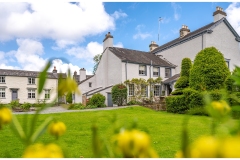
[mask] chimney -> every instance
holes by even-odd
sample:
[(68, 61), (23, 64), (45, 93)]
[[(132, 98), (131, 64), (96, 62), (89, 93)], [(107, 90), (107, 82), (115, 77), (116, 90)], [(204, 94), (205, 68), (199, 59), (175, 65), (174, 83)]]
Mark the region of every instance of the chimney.
[(57, 73), (56, 66), (54, 66), (54, 68), (52, 72), (55, 73)]
[(185, 36), (189, 33), (190, 33), (190, 29), (188, 29), (188, 26), (184, 25), (182, 25), (182, 28), (180, 30), (180, 38), (184, 37)]
[(86, 70), (83, 68), (81, 68), (80, 71), (80, 80), (78, 81), (81, 81), (86, 79)]
[(150, 52), (158, 47), (158, 46), (155, 41), (151, 41), (151, 44), (149, 46)]
[(78, 75), (77, 74), (76, 70), (74, 73), (74, 76)]
[(105, 39), (103, 41), (103, 51), (108, 47), (113, 47), (113, 37), (110, 33), (109, 31), (108, 34), (105, 35)]
[(224, 19), (227, 15), (223, 10), (221, 7), (216, 7), (216, 10), (213, 14), (214, 18), (214, 22), (218, 21), (219, 20), (224, 17)]

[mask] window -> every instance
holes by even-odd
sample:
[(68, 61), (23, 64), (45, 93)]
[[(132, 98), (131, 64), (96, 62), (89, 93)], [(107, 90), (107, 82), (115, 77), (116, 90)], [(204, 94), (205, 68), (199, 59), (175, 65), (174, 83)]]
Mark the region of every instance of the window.
[(92, 87), (92, 82), (89, 82), (89, 87)]
[(50, 90), (45, 90), (45, 99), (50, 99)]
[(28, 84), (35, 84), (35, 78), (28, 78)]
[(155, 85), (154, 88), (154, 96), (160, 96), (160, 85)]
[(28, 89), (28, 98), (35, 98), (35, 89)]
[(0, 88), (0, 98), (5, 98), (5, 88)]
[(147, 97), (148, 95), (148, 86), (146, 85), (141, 85), (141, 95)]
[(169, 68), (165, 68), (165, 78), (170, 78), (171, 76), (171, 69)]
[(139, 75), (147, 75), (146, 72), (146, 65), (139, 65)]
[(0, 76), (0, 83), (5, 83), (5, 77), (4, 76)]
[(129, 96), (134, 96), (134, 84), (129, 84)]
[(229, 61), (225, 61), (228, 68), (229, 68)]
[(153, 76), (157, 77), (157, 76), (161, 75), (159, 73), (159, 67), (153, 67)]

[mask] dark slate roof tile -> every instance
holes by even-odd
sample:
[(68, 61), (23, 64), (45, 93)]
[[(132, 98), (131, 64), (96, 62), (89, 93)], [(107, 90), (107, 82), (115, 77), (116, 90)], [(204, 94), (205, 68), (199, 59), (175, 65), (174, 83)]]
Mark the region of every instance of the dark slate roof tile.
[(151, 53), (142, 51), (133, 50), (124, 48), (110, 47), (109, 46), (109, 50), (113, 53), (119, 58), (123, 61), (125, 62), (141, 64), (145, 64), (150, 65), (152, 60), (152, 65), (156, 66), (169, 67), (176, 67), (175, 65), (165, 60), (164, 60), (157, 56)]
[(175, 75), (169, 78), (162, 82), (165, 84), (166, 84), (176, 81), (180, 76), (180, 74), (175, 74)]

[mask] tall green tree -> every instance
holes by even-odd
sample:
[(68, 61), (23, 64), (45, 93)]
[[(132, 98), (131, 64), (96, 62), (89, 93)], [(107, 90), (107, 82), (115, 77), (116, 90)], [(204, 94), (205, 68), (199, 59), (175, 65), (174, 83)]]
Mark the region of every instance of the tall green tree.
[(190, 77), (189, 82), (191, 88), (200, 91), (207, 91), (216, 90), (220, 89), (224, 87), (224, 83), (226, 79), (230, 74), (230, 72), (226, 64), (222, 53), (218, 51), (215, 47), (210, 47), (203, 50), (201, 50), (196, 56), (192, 69), (190, 73)]
[(94, 75), (98, 67), (98, 65), (101, 59), (102, 55), (103, 54), (98, 54), (94, 56), (93, 60), (94, 62), (93, 73)]

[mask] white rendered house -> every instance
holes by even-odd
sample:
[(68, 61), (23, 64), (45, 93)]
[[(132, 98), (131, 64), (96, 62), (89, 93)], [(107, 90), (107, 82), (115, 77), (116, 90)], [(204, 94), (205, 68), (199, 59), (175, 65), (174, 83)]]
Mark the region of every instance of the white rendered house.
[[(36, 103), (46, 101), (44, 102), (48, 103), (52, 102), (57, 95), (58, 91), (57, 92), (58, 86), (58, 77), (60, 73), (57, 73), (57, 71), (55, 67), (54, 68), (53, 72), (49, 72), (47, 75), (47, 78), (42, 94), (40, 95), (37, 94), (37, 86), (39, 78), (38, 77), (40, 73), (41, 72), (34, 71), (16, 70), (4, 69), (0, 69), (0, 102), (3, 103), (9, 103), (12, 101), (17, 100), (21, 103), (27, 102), (30, 103)], [(66, 74), (62, 74), (62, 78), (66, 77)]]
[[(236, 31), (233, 28), (226, 18), (227, 14), (223, 10), (223, 9), (218, 6), (213, 14), (213, 22), (210, 23), (194, 31), (190, 32), (190, 29), (185, 25), (182, 26), (179, 37), (163, 45), (159, 46), (155, 44), (153, 48), (151, 48), (150, 52), (156, 55), (160, 56), (169, 60), (176, 65), (177, 65), (176, 70), (177, 75), (174, 77), (178, 77), (181, 69), (181, 63), (183, 58), (190, 58), (193, 62), (198, 52), (205, 48), (210, 47), (214, 47), (218, 49), (223, 55), (228, 66), (231, 72), (233, 71), (236, 65), (240, 66), (240, 38)], [(174, 79), (163, 82), (167, 85), (174, 85), (174, 82), (178, 79)]]
[[(80, 74), (79, 88), (81, 92), (81, 96), (74, 95), (75, 103), (83, 102), (83, 96), (86, 98), (90, 98), (94, 93), (99, 93), (103, 94), (106, 98), (106, 102), (105, 102), (107, 106), (112, 106), (111, 95), (111, 90), (112, 86), (120, 83), (124, 83), (126, 80), (130, 80), (134, 78), (142, 78), (146, 80), (150, 78), (156, 78), (160, 76), (164, 81), (169, 78), (173, 75), (175, 75), (175, 68), (176, 66), (168, 61), (148, 52), (139, 51), (130, 49), (113, 47), (113, 37), (109, 32), (103, 41), (103, 50), (102, 57), (98, 65), (98, 67), (94, 75), (90, 77), (86, 77), (86, 73), (85, 69), (80, 69)], [(154, 94), (155, 96), (159, 96), (161, 92), (161, 85), (155, 87)], [(130, 87), (128, 92), (128, 96), (133, 96), (131, 90), (134, 89)], [(149, 87), (148, 87), (146, 96), (148, 97), (150, 96)]]

